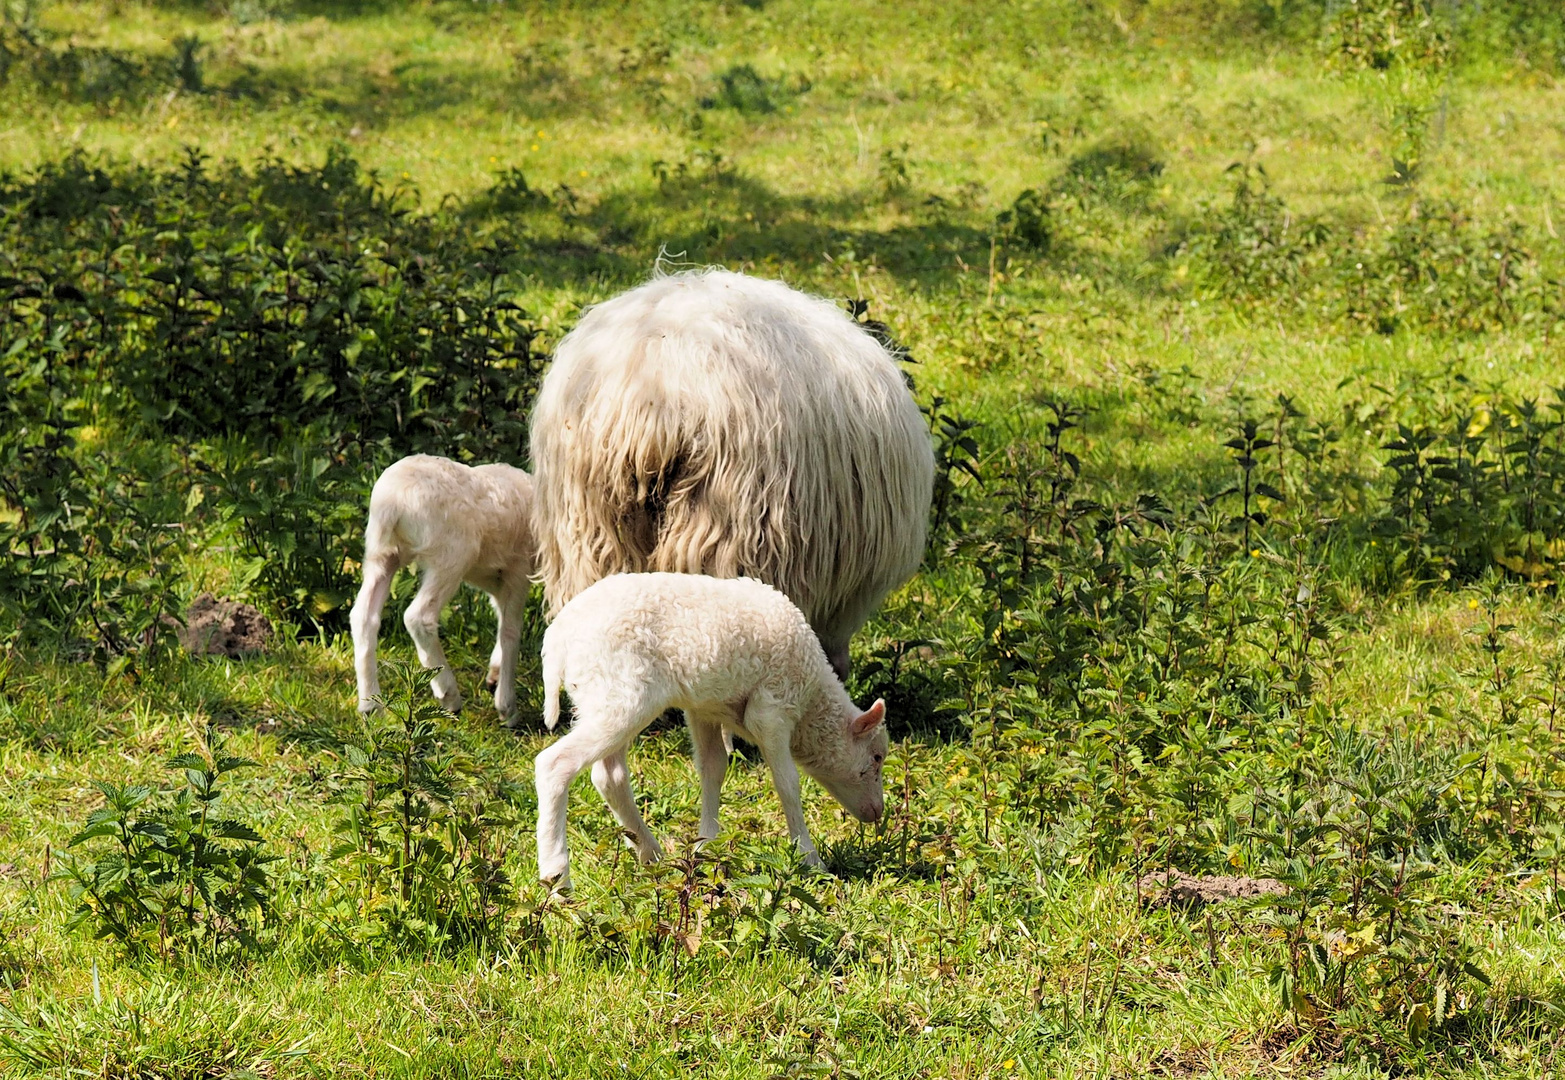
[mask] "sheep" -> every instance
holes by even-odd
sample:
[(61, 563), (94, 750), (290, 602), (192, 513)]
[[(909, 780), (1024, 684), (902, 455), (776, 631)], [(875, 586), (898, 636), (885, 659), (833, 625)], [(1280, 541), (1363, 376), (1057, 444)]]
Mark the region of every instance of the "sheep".
[(823, 867), (808, 832), (800, 802), (799, 769), (814, 777), (858, 820), (874, 823), (884, 812), (882, 769), (888, 743), (883, 699), (861, 712), (850, 699), (800, 610), (782, 593), (758, 580), (668, 573), (609, 575), (566, 603), (543, 637), (544, 724), (552, 731), (558, 720), (560, 687), (569, 690), (577, 718), (569, 732), (535, 758), (539, 876), (560, 892), (570, 888), (565, 811), (570, 783), (590, 764), (594, 784), (625, 831), (627, 841), (643, 863), (658, 861), (663, 852), (637, 810), (628, 777), (626, 751), (633, 738), (667, 708), (684, 710), (701, 787), (699, 840), (717, 836), (719, 797), (726, 767), (725, 736), (734, 732), (757, 746), (772, 773), (791, 837), (811, 867)]
[(551, 615), (597, 579), (619, 572), (665, 571), (758, 578), (780, 589), (804, 611), (840, 679), (848, 674), (848, 642), (889, 592), (912, 576), (922, 559), (935, 464), (927, 428), (891, 353), (835, 305), (772, 281), (711, 269), (662, 276), (591, 309), (561, 342), (540, 389), (531, 423), (531, 455), (537, 486), (535, 521), (541, 578)]
[(403, 619), (425, 669), (441, 669), (431, 683), (436, 701), (451, 712), (460, 711), (462, 698), (439, 641), (439, 617), (464, 580), (489, 594), (498, 618), (497, 639), (491, 657), (485, 686), (494, 690), (494, 705), (502, 717), (512, 718), (516, 702), (514, 680), (521, 624), (530, 591), (535, 546), (531, 526), (533, 480), (526, 472), (501, 463), (472, 467), (437, 456), (415, 455), (398, 460), (381, 474), (371, 492), (363, 565), (364, 580), (351, 613), (359, 709), (364, 712), (375, 710), (380, 693), (375, 655), (381, 615), (395, 572), (414, 562), (423, 570), (420, 586)]

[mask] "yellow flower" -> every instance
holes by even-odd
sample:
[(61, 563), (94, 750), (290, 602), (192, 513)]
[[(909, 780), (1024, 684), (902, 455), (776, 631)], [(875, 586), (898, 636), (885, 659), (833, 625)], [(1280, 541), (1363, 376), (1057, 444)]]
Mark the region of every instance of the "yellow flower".
[(537, 137), (541, 139), (545, 137), (545, 131), (541, 129), (537, 131)]
[(583, 178), (588, 176), (588, 171), (584, 169), (579, 171), (579, 176)]
[(1479, 601), (1475, 598), (1471, 598), (1468, 603), (1468, 606), (1470, 610), (1478, 608)]
[(1259, 549), (1252, 549), (1250, 553), (1252, 558), (1259, 557)]
[(1008, 1070), (1014, 1069), (1016, 1063), (1013, 1059), (1009, 1059), (1001, 1063), (1001, 1069)]
[(535, 143), (531, 145), (531, 151), (536, 151), (540, 148), (538, 144)]
[(494, 164), (498, 160), (496, 156), (490, 156), (489, 161)]

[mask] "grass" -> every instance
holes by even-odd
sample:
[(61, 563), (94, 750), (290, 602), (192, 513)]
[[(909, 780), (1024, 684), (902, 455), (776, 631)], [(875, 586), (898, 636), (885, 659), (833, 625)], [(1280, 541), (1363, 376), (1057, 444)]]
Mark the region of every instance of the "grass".
[[(353, 939), (364, 925), (320, 906), (343, 872), (326, 858), (350, 788), (344, 733), (353, 730), (351, 653), (344, 637), (286, 626), (275, 652), (246, 662), (176, 658), (114, 674), (16, 625), (0, 669), (0, 1054), (15, 1075), (700, 1076), (1553, 1076), (1565, 998), (1565, 928), (1540, 829), (1558, 815), (1558, 742), (1545, 731), (1559, 599), (1495, 568), (1435, 584), (1385, 562), (1402, 537), (1372, 531), (1369, 493), (1390, 485), (1379, 443), (1413, 413), (1448, 422), (1490, 389), (1536, 395), (1559, 382), (1565, 80), (1535, 52), (1469, 47), (1451, 67), (1342, 70), (1303, 7), (1279, 30), (1245, 5), (857, 5), (768, 4), (584, 6), (52, 3), (23, 25), (55, 55), (110, 50), (113, 85), (51, 80), (19, 61), (1, 90), (0, 166), (21, 175), (70, 151), (166, 168), (188, 147), (247, 168), (265, 154), (318, 164), (334, 145), (471, 233), (520, 245), (507, 285), (551, 345), (586, 306), (645, 278), (660, 257), (746, 269), (831, 296), (864, 297), (914, 355), (918, 393), (979, 421), (979, 472), (946, 539), (1031, 540), (1014, 522), (1015, 449), (1041, 445), (1050, 397), (1087, 407), (1073, 441), (1086, 495), (1113, 504), (1155, 491), (1179, 509), (1177, 537), (1196, 536), (1199, 501), (1233, 479), (1233, 421), (1268, 410), (1279, 392), (1343, 432), (1332, 480), (1275, 509), (1251, 564), (1231, 551), (1213, 577), (1263, 625), (1292, 618), (1290, 560), (1301, 550), (1334, 628), (1302, 693), (1256, 635), (1224, 673), (1264, 682), (1236, 748), (1211, 755), (1213, 782), (1184, 840), (1181, 804), (1090, 777), (1098, 760), (1157, 787), (1188, 766), (1190, 717), (1243, 698), (1168, 669), (1106, 616), (1089, 638), (1122, 707), (1141, 685), (1162, 711), (1098, 734), (1060, 701), (1020, 703), (1061, 640), (1024, 630), (1028, 604), (994, 599), (981, 548), (943, 545), (856, 642), (857, 692), (885, 687), (868, 665), (905, 651), (884, 834), (860, 829), (816, 787), (806, 791), (810, 828), (834, 851), (837, 878), (779, 877), (799, 891), (771, 930), (753, 913), (709, 930), (692, 954), (671, 936), (683, 870), (635, 868), (586, 784), (571, 804), (575, 902), (539, 910), (522, 884), (523, 933), (444, 951)], [(1420, 850), (1430, 876), (1397, 900), (1449, 929), (1490, 981), (1451, 981), (1452, 1019), (1418, 1030), (1413, 971), (1365, 959), (1339, 1007), (1282, 993), (1291, 931), (1279, 911), (1223, 904), (1210, 914), (1147, 906), (1134, 879), (1148, 869), (1304, 871), (1254, 856), (1252, 791), (1297, 776), (1328, 803), (1355, 733), (1375, 748), (1373, 772), (1436, 776), (1470, 752), (1513, 763), (1537, 794), (1474, 787)], [(138, 960), (66, 923), (72, 904), (50, 871), (102, 796), (94, 781), (166, 783), (165, 760), (196, 745), (211, 724), (258, 765), (230, 781), (231, 810), (267, 836), (278, 888), (264, 950), (234, 962)], [(1386, 334), (1339, 314), (1347, 278), (1277, 290), (1301, 306), (1235, 290), (1187, 243), (1233, 202), (1235, 161), (1260, 166), (1291, 218), (1329, 220), (1337, 253), (1372, 248), (1417, 206), (1453, 199), (1481, 231), (1515, 226), (1536, 267), (1537, 304), (1473, 330), (1408, 315)], [(508, 735), (483, 703), (488, 611), (468, 596), (444, 626), (469, 711), (441, 729), (491, 791), (514, 785), (517, 819), (494, 832), (502, 864), (518, 882), (532, 879), (531, 764), (542, 734)], [(632, 760), (649, 823), (681, 853), (695, 833), (697, 787), (681, 730), (643, 736)], [(731, 772), (715, 865), (754, 874), (782, 851), (785, 830), (762, 768), (745, 758)], [(184, 592), (243, 581), (235, 533), (211, 522), (181, 555)], [(1054, 239), (1046, 252), (1005, 240), (995, 222), (1025, 188), (1049, 192)], [(1321, 951), (1365, 922), (1334, 899), (1305, 924)], [(1515, 676), (1496, 691), (1480, 636), (1492, 612)], [(128, 419), (93, 425), (87, 449), (156, 438)], [(1270, 732), (1308, 702), (1322, 741), (1302, 747)], [(1160, 167), (1140, 176), (1102, 167), (1104, 150), (1142, 147)], [(549, 208), (503, 206), (495, 183), (513, 168)], [(1124, 824), (1117, 847), (1082, 837), (1124, 806), (1157, 821)], [(173, 67), (175, 38), (198, 36), (199, 90)], [(1410, 137), (1422, 145), (1415, 185), (1386, 184)], [(536, 710), (536, 659), (524, 655), (521, 691)], [(1195, 652), (1228, 657), (1220, 631), (1208, 627)], [(1382, 394), (1421, 374), (1438, 390)], [(1537, 820), (1496, 826), (1514, 802)], [(997, 722), (1025, 715), (1038, 737)]]

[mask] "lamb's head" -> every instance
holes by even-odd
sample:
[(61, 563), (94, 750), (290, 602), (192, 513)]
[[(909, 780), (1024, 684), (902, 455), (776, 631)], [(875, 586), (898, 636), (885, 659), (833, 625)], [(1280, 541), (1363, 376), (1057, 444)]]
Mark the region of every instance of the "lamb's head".
[(862, 713), (842, 694), (845, 708), (832, 708), (829, 716), (821, 717), (804, 745), (795, 746), (795, 756), (800, 767), (824, 786), (830, 794), (861, 822), (879, 821), (884, 809), (882, 772), (889, 741), (885, 726), (885, 704), (880, 699)]

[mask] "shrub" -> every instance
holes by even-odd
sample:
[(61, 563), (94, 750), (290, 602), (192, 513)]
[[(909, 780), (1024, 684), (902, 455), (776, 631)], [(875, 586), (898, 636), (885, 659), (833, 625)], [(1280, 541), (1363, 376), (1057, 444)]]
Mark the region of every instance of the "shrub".
[(1331, 230), (1323, 221), (1296, 217), (1271, 190), (1269, 180), (1262, 166), (1236, 161), (1226, 171), (1234, 182), (1234, 194), (1228, 207), (1209, 209), (1207, 218), (1183, 244), (1183, 251), (1202, 261), (1207, 269), (1207, 281), (1221, 294), (1242, 302), (1282, 304), (1301, 308), (1308, 307), (1310, 280), (1330, 255)]
[(374, 474), (405, 452), (432, 452), (468, 460), (526, 461), (526, 418), (544, 363), (532, 322), (512, 298), (508, 278), (519, 252), (504, 242), (473, 241), (458, 220), (415, 215), (405, 191), (387, 188), (339, 149), (314, 168), (272, 160), (213, 172), (197, 152), (173, 169), (107, 168), (76, 154), (25, 177), (0, 177), (1, 372), (11, 424), (0, 436), (0, 459), (7, 461), (0, 531), (27, 560), (7, 569), (17, 601), (0, 606), (68, 635), (102, 611), (90, 634), (104, 655), (125, 654), (140, 638), (153, 645), (173, 597), (170, 549), (179, 536), (157, 531), (178, 518), (193, 476), (115, 453), (93, 458), (77, 452), (78, 431), (150, 433), (207, 466), (204, 479), (221, 499), (216, 521), (236, 524), (260, 592), (278, 615), (334, 630), (343, 627), (353, 558), (352, 523)]

